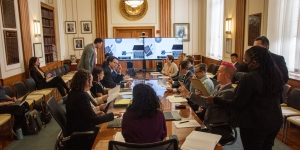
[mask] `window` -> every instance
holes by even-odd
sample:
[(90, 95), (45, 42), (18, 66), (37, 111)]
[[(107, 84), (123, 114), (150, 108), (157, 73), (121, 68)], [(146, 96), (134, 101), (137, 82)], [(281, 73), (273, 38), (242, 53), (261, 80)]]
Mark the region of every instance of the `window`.
[(224, 0), (210, 0), (208, 1), (207, 2), (207, 20), (206, 29), (207, 27), (206, 34), (206, 55), (210, 57), (213, 57), (218, 59), (222, 59), (223, 47), (223, 32), (224, 8)]
[(272, 2), (274, 4), (269, 4), (268, 21), (268, 36), (270, 43), (270, 51), (277, 54), (284, 56), (287, 66), (289, 71), (296, 72), (300, 72), (300, 62), (299, 64), (300, 58), (300, 31), (299, 8), (299, 0), (280, 0)]

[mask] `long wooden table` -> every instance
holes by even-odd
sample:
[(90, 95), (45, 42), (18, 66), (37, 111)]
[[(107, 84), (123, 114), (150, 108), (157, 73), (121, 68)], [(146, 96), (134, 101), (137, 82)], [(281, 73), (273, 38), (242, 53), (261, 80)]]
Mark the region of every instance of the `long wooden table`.
[[(164, 111), (178, 110), (180, 115), (181, 115), (183, 121), (185, 120), (189, 120), (194, 119), (198, 121), (200, 125), (204, 126), (202, 121), (201, 121), (190, 107), (186, 102), (180, 103), (187, 106), (186, 109), (175, 109), (175, 104), (177, 103), (170, 103), (168, 99), (166, 99), (167, 96), (172, 95), (172, 93), (168, 93), (166, 92), (166, 88), (159, 85), (158, 84), (157, 80), (147, 80), (146, 79), (145, 84), (151, 85), (153, 89), (154, 89), (161, 100), (162, 106)], [(108, 143), (109, 141), (114, 139), (116, 132), (121, 132), (121, 128), (107, 128), (108, 123), (104, 123), (100, 125), (100, 129), (93, 146), (93, 149), (102, 150), (107, 150), (108, 148)], [(179, 140), (179, 146), (181, 146), (185, 140), (185, 138), (195, 129), (193, 128), (182, 128), (180, 129), (176, 128), (172, 121), (166, 121), (167, 131), (167, 138), (171, 135), (177, 135), (177, 136)], [(109, 107), (108, 112), (125, 112), (126, 107), (113, 107), (113, 106), (112, 102)], [(224, 149), (220, 146), (216, 146), (215, 150), (221, 150)], [(133, 81), (136, 82), (144, 82), (142, 81)]]

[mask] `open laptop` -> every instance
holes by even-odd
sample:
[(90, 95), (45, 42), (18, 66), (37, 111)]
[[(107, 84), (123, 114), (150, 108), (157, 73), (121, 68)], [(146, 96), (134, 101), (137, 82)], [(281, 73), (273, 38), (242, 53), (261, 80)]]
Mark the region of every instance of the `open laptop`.
[(176, 120), (181, 120), (182, 117), (179, 115), (178, 111), (165, 111), (167, 112), (163, 112), (165, 119), (165, 120), (169, 121)]
[(22, 100), (16, 100), (15, 103), (9, 105), (11, 106), (15, 105), (20, 106), (24, 103), (27, 97), (30, 93), (29, 92), (23, 96)]

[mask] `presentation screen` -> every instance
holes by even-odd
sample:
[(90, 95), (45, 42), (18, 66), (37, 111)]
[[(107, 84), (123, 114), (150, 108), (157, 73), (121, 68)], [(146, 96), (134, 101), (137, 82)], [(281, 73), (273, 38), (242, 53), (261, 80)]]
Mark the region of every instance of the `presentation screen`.
[(183, 43), (182, 38), (145, 38), (144, 41), (144, 59), (166, 59), (167, 55), (173, 55), (174, 57), (174, 59), (178, 59), (178, 55), (183, 52)]
[(104, 50), (105, 54), (108, 53), (116, 57), (120, 60), (143, 60), (144, 58), (144, 51), (143, 38), (111, 38), (109, 39), (104, 39)]

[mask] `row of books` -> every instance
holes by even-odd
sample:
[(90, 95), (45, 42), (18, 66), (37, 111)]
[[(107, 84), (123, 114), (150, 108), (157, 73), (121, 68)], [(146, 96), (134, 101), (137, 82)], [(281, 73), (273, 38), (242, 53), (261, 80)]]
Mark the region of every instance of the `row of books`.
[(55, 42), (54, 38), (52, 37), (44, 37), (44, 43), (45, 45), (54, 44)]
[(53, 20), (43, 19), (42, 20), (42, 25), (45, 26), (49, 26), (53, 27), (54, 23)]
[(53, 11), (49, 11), (49, 10), (42, 9), (42, 17), (51, 18), (52, 20), (53, 16)]
[(51, 55), (46, 55), (45, 57), (46, 63), (54, 62), (53, 61), (53, 56)]
[(53, 52), (52, 47), (53, 46), (45, 46), (44, 49), (45, 53), (49, 53)]
[(54, 31), (53, 28), (43, 28), (43, 34), (52, 35), (54, 35)]

